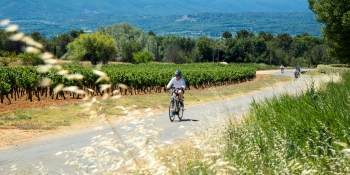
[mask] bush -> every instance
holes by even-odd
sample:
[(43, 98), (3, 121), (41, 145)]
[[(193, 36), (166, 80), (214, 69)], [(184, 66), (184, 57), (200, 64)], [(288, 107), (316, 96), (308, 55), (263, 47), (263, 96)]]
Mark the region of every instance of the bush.
[(141, 52), (133, 53), (134, 63), (138, 64), (141, 63), (147, 63), (155, 60), (155, 58), (153, 54), (151, 52), (147, 51), (139, 51)]
[(301, 67), (308, 67), (309, 65), (309, 60), (306, 59), (302, 57), (298, 57), (300, 58), (293, 59), (290, 64), (291, 66), (296, 67), (296, 66)]
[(38, 54), (31, 53), (27, 52), (24, 53), (17, 56), (23, 61), (21, 62), (25, 65), (32, 65), (34, 66), (45, 63), (43, 61), (43, 60), (38, 57)]
[(3, 51), (1, 53), (0, 51), (0, 56), (3, 56), (1, 57), (3, 58), (0, 57), (0, 61), (3, 66), (8, 66), (11, 62), (15, 62), (17, 61), (16, 54), (15, 52)]

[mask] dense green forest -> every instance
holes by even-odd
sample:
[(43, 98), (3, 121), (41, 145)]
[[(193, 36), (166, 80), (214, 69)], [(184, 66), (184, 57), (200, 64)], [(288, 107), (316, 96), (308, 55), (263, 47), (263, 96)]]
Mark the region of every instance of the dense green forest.
[[(234, 33), (227, 30), (221, 32), (221, 37), (217, 39), (204, 36), (197, 38), (174, 36), (161, 36), (150, 30), (147, 33), (140, 29), (128, 23), (122, 23), (100, 28), (96, 32), (103, 35), (98, 35), (84, 34), (84, 31), (71, 30), (70, 34), (62, 34), (49, 39), (42, 36), (40, 32), (34, 32), (30, 34), (33, 39), (43, 44), (47, 51), (50, 51), (62, 59), (69, 59), (77, 61), (90, 61), (94, 64), (101, 62), (106, 63), (109, 61), (121, 61), (135, 63), (140, 63), (149, 61), (182, 63), (201, 62), (220, 62), (222, 61), (240, 63), (263, 63), (271, 65), (283, 64), (287, 66), (310, 66), (325, 63), (332, 63), (336, 62), (327, 56), (327, 48), (323, 39), (315, 36), (311, 36), (306, 32), (293, 36), (286, 33), (274, 34), (262, 31), (257, 34), (244, 29), (240, 30)], [(22, 51), (23, 45), (22, 43), (6, 40), (9, 34), (0, 29), (0, 44), (1, 56), (5, 58), (14, 57), (20, 58), (23, 60), (34, 59), (33, 56)], [(106, 52), (106, 49), (102, 47), (94, 47), (93, 43), (98, 41), (102, 37), (106, 37), (102, 40), (111, 40), (111, 43), (115, 43), (112, 47), (109, 45), (107, 50), (117, 48), (112, 52)], [(35, 61), (24, 61), (28, 64), (38, 65), (41, 62)], [(7, 65), (11, 60), (6, 60), (2, 59), (2, 64)], [(102, 52), (106, 54), (99, 56)]]

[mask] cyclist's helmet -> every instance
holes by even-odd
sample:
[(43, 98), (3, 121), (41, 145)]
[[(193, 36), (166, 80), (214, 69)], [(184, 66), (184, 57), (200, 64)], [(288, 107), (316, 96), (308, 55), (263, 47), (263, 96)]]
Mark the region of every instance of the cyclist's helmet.
[(182, 76), (182, 72), (180, 70), (176, 70), (174, 74), (177, 75), (178, 75)]

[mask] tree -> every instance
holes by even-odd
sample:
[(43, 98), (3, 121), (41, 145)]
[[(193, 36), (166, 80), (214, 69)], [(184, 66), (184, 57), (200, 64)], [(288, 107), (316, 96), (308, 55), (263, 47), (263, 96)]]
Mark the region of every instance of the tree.
[[(135, 27), (128, 23), (124, 22), (119, 24), (115, 24), (111, 26), (105, 27), (100, 27), (97, 31), (103, 34), (107, 34), (109, 35), (117, 41), (117, 46), (118, 50), (122, 50), (122, 46), (123, 44), (133, 40), (139, 42), (141, 45), (141, 50), (145, 48), (146, 47), (151, 47), (149, 48), (158, 47), (156, 46), (157, 42), (149, 43), (146, 42), (148, 37), (155, 37), (150, 35), (149, 35), (141, 30), (141, 29)], [(125, 53), (121, 52), (116, 56), (118, 56), (117, 60), (121, 60), (125, 59), (124, 54)], [(130, 54), (130, 57), (132, 57), (132, 54)], [(157, 53), (154, 54), (157, 55)]]
[(179, 46), (171, 44), (169, 45), (167, 45), (167, 47), (165, 51), (165, 55), (164, 57), (165, 61), (171, 62), (175, 63), (180, 64), (184, 62), (183, 55), (179, 47)]
[(39, 41), (43, 38), (40, 33), (41, 32), (36, 31), (34, 32), (32, 32), (31, 36), (35, 41)]
[(289, 50), (291, 46), (293, 41), (291, 36), (289, 34), (285, 33), (281, 34), (277, 34), (276, 38), (278, 46), (284, 50), (284, 51), (288, 51)]
[(231, 38), (232, 38), (232, 33), (228, 31), (224, 31), (226, 32), (223, 32), (222, 37), (226, 39)]
[(350, 5), (349, 1), (343, 0), (308, 0), (309, 4), (309, 8), (316, 14), (316, 20), (319, 22), (324, 24), (324, 28), (322, 29), (322, 33), (326, 40), (326, 42), (330, 48), (330, 55), (335, 57), (338, 59), (347, 63), (350, 63), (350, 39), (349, 41), (350, 33)]
[(264, 39), (264, 41), (266, 37), (266, 33), (264, 31), (260, 31), (262, 32), (259, 32), (258, 37), (260, 39)]
[(70, 52), (68, 59), (79, 61), (83, 60), (84, 61), (91, 61), (92, 64), (95, 65), (102, 62), (104, 64), (108, 63), (108, 61), (112, 60), (117, 55), (116, 41), (108, 35), (104, 35), (98, 32), (94, 32), (96, 33), (88, 34), (82, 34), (72, 42), (68, 44), (68, 52)]
[(210, 59), (212, 56), (212, 50), (213, 52), (212, 45), (212, 39), (211, 39), (206, 36), (201, 36), (197, 41), (196, 45), (199, 52), (199, 60), (197, 61), (210, 61)]
[(243, 29), (239, 31), (238, 31), (236, 35), (236, 38), (239, 39), (244, 39), (248, 37), (249, 36), (249, 32), (247, 30)]
[(43, 60), (38, 57), (38, 54), (28, 52), (24, 52), (23, 54), (18, 55), (18, 57), (22, 60), (22, 64), (27, 65), (31, 65), (36, 66), (40, 64), (43, 64)]
[(71, 30), (70, 35), (70, 36), (74, 38), (78, 38), (80, 34), (83, 34), (84, 33), (83, 30), (78, 31), (76, 30)]
[(127, 62), (134, 63), (135, 63), (135, 61), (133, 57), (133, 53), (141, 52), (142, 48), (141, 44), (134, 40), (132, 40), (130, 41), (125, 43), (124, 42), (122, 46), (123, 60)]
[(153, 60), (155, 59), (153, 54), (151, 52), (147, 51), (139, 51), (141, 52), (133, 53), (134, 60), (135, 60), (134, 62), (138, 64), (141, 63), (146, 63), (151, 61), (155, 61)]
[(156, 34), (151, 30), (149, 30), (148, 33), (148, 35), (152, 36), (156, 36)]
[(53, 38), (53, 39), (58, 47), (58, 50), (55, 52), (57, 52), (57, 56), (60, 57), (67, 52), (67, 45), (75, 39), (71, 36), (67, 34), (62, 34), (58, 36)]

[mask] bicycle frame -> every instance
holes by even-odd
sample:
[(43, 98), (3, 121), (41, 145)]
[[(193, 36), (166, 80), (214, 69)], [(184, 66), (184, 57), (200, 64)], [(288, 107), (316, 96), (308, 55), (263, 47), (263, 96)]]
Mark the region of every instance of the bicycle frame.
[(175, 102), (174, 105), (175, 103), (174, 107), (174, 111), (177, 112), (178, 112), (179, 100), (180, 102), (178, 94), (175, 92), (178, 91), (174, 88), (173, 87), (171, 101), (174, 101)]
[(177, 93), (177, 89), (173, 88), (172, 89), (172, 93), (170, 102), (169, 107), (169, 115), (171, 122), (173, 122), (175, 118), (175, 115), (177, 115), (180, 121), (182, 120), (184, 108), (183, 107), (179, 107), (180, 100), (178, 95)]

